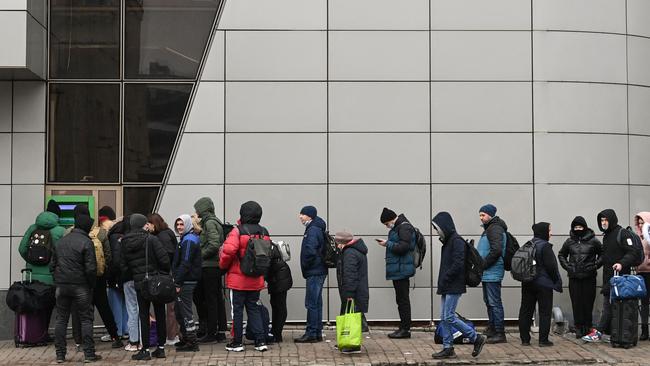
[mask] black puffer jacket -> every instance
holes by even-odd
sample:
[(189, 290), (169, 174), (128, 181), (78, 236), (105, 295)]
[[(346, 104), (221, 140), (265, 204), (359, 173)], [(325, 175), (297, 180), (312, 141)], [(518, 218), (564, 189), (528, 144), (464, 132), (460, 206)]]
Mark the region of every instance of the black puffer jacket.
[[(618, 242), (617, 238), (619, 231), (623, 229), (618, 223), (618, 219), (614, 210), (610, 209), (606, 209), (598, 214), (597, 219), (600, 230), (604, 233), (603, 242), (602, 264), (603, 266), (603, 285), (601, 293), (609, 296), (610, 288), (609, 280), (614, 276), (613, 265), (617, 263), (621, 264), (623, 268), (620, 274), (629, 274), (631, 265), (634, 263), (636, 256), (634, 247), (630, 245), (623, 245), (629, 237), (626, 231), (621, 234), (621, 243)], [(609, 224), (607, 229), (603, 229), (601, 223), (601, 218), (607, 218)]]
[(170, 263), (173, 262), (174, 256), (178, 246), (178, 241), (175, 234), (171, 229), (168, 228), (156, 234), (156, 237), (159, 239), (170, 259)]
[[(585, 229), (582, 233), (577, 233), (572, 229), (570, 232), (570, 236), (565, 242), (559, 252), (558, 257), (560, 264), (567, 272), (569, 278), (582, 279), (596, 277), (598, 268), (603, 265), (600, 257), (602, 254), (602, 245), (595, 235), (595, 233), (584, 225)], [(575, 219), (571, 226), (575, 227)]]
[(94, 245), (86, 232), (75, 227), (70, 233), (62, 238), (58, 241), (50, 264), (50, 268), (56, 285), (80, 285), (87, 286), (91, 288), (95, 287), (97, 265), (96, 261)]
[(368, 268), (367, 255), (368, 249), (362, 239), (357, 239), (354, 243), (344, 247), (337, 264), (337, 277), (339, 292), (341, 299), (354, 298), (356, 311), (364, 313), (368, 313), (369, 301)]
[(121, 238), (131, 229), (128, 222), (129, 218), (125, 217), (122, 221), (115, 223), (108, 233), (108, 238), (112, 254), (113, 263), (109, 270), (109, 272), (105, 274), (108, 287), (112, 287), (116, 288), (122, 286), (126, 277), (131, 276), (126, 280), (132, 280), (132, 275), (122, 273), (121, 268)]
[(271, 265), (267, 274), (266, 279), (268, 286), (268, 293), (278, 293), (288, 291), (293, 286), (293, 282), (291, 270), (288, 264), (283, 259), (278, 247), (274, 244), (272, 247), (271, 258)]
[[(141, 229), (135, 229), (122, 238), (122, 272), (131, 271), (136, 289), (140, 289), (146, 274), (156, 274), (160, 272), (170, 273), (170, 262), (167, 253), (158, 238)], [(148, 243), (148, 262), (145, 256), (145, 243)]]

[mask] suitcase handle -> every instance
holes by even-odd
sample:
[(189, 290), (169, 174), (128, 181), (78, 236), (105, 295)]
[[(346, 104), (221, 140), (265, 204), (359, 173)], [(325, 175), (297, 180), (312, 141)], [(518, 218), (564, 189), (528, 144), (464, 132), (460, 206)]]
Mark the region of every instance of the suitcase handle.
[(28, 282), (32, 283), (32, 269), (26, 268), (21, 270), (22, 281), (25, 282), (27, 282), (25, 273), (28, 273), (29, 275), (29, 280)]

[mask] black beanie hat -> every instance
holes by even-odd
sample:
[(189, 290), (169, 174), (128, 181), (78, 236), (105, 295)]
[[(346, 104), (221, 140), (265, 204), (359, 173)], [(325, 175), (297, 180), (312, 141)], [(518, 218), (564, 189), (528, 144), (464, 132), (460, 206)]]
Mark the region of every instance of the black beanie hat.
[(81, 215), (85, 215), (90, 216), (90, 213), (87, 205), (83, 204), (79, 204), (75, 206), (73, 210), (73, 214), (75, 219), (79, 216)]
[(143, 228), (147, 222), (148, 222), (146, 217), (145, 216), (141, 214), (136, 213), (131, 215), (130, 216), (129, 221), (131, 230), (136, 230), (143, 229)]
[(546, 222), (540, 222), (533, 225), (532, 228), (534, 235), (535, 238), (537, 238), (548, 241), (550, 239), (549, 232), (550, 227), (550, 223)]
[(61, 212), (60, 207), (57, 202), (53, 199), (50, 199), (47, 204), (47, 206), (46, 211), (49, 212), (56, 214), (57, 216), (61, 216)]
[(91, 231), (94, 221), (89, 215), (82, 214), (75, 216), (75, 220), (74, 227), (82, 230), (87, 233)]
[(309, 206), (305, 206), (301, 209), (300, 214), (305, 215), (313, 219), (317, 216), (317, 210), (314, 206), (308, 205)]
[(381, 214), (380, 218), (380, 222), (383, 223), (385, 223), (392, 220), (396, 218), (397, 216), (395, 212), (385, 207), (384, 207)]
[(116, 214), (114, 210), (109, 206), (104, 206), (98, 210), (98, 215), (101, 219), (102, 216), (107, 218), (110, 220), (115, 220), (116, 218)]

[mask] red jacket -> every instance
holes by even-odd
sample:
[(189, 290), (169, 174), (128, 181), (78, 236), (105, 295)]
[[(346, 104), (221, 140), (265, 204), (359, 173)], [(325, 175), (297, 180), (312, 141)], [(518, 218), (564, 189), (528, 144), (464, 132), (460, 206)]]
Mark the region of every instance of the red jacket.
[[(226, 287), (230, 289), (244, 291), (258, 291), (264, 289), (264, 276), (253, 277), (244, 275), (241, 271), (240, 266), (240, 260), (245, 254), (249, 239), (249, 235), (240, 235), (238, 227), (234, 227), (229, 234), (222, 247), (220, 255), (220, 261), (219, 265), (222, 270), (227, 270), (226, 279)], [(264, 239), (270, 240), (270, 236), (264, 236)]]

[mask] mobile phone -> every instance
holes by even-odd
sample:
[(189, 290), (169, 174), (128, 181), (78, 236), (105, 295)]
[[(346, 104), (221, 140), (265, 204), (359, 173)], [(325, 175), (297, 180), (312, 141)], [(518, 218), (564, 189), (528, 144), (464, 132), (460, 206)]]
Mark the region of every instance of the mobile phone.
[(384, 240), (376, 238), (375, 237), (375, 241), (380, 242), (382, 242)]

